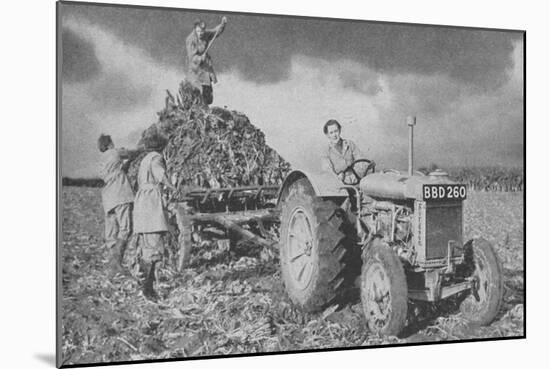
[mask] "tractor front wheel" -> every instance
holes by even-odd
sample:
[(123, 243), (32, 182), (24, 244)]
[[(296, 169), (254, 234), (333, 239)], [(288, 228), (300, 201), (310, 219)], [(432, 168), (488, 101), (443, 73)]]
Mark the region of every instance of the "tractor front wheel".
[(491, 244), (487, 241), (481, 238), (467, 242), (464, 248), (464, 252), (465, 262), (463, 268), (465, 268), (467, 276), (472, 279), (472, 288), (469, 294), (464, 297), (460, 304), (460, 309), (463, 315), (472, 323), (478, 325), (485, 325), (491, 323), (498, 313), (502, 301), (503, 293), (503, 281), (500, 263), (496, 254)]
[(377, 237), (365, 250), (363, 257), (363, 265), (361, 277), (361, 298), (363, 311), (370, 331), (376, 333), (387, 336), (395, 336), (401, 332), (405, 325), (407, 316), (408, 293), (406, 277), (402, 264), (390, 247)]

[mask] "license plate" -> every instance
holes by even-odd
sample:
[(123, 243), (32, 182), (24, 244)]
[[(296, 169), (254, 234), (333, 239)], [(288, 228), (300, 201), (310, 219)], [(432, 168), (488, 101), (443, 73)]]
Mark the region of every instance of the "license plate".
[(454, 185), (432, 184), (423, 185), (423, 200), (462, 200), (466, 199), (466, 185), (460, 185), (462, 184)]

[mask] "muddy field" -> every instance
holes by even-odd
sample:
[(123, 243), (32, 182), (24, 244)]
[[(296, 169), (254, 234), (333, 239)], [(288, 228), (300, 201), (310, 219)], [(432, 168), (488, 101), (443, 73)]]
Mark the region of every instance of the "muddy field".
[(108, 252), (102, 245), (103, 218), (99, 188), (63, 187), (62, 283), (63, 303), (62, 353), (64, 364), (71, 364), (221, 355), (276, 351), (298, 350), (433, 341), (439, 341), (523, 335), (524, 288), (523, 271), (523, 192), (472, 192), (465, 204), (466, 237), (482, 236), (493, 242), (503, 264), (505, 276), (505, 292), (503, 306), (496, 320), (491, 326), (479, 328), (470, 327), (453, 306), (439, 306), (437, 312), (433, 306), (410, 306), (411, 314), (409, 325), (401, 337), (382, 339), (367, 332), (358, 299), (346, 306), (333, 306), (318, 314), (306, 314), (294, 309), (284, 292), (276, 257), (257, 248), (238, 248), (228, 252), (213, 246), (193, 249), (190, 267), (179, 274), (169, 267), (162, 269), (158, 288), (163, 299), (157, 304), (150, 303), (142, 296), (135, 279), (118, 275), (113, 281), (107, 278), (104, 268)]

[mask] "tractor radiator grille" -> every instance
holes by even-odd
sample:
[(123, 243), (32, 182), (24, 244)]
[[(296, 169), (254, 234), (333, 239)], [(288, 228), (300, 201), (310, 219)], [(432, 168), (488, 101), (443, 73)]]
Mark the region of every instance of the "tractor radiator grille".
[(461, 255), (460, 249), (462, 244), (462, 202), (456, 203), (427, 203), (426, 212), (426, 228), (425, 241), (426, 249), (425, 260), (447, 258), (447, 253), (449, 241), (453, 241), (457, 247), (453, 248), (453, 258)]

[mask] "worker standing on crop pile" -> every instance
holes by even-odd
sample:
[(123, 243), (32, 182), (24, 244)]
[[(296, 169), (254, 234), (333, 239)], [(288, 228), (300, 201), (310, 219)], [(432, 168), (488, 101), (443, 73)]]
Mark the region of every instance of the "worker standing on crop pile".
[(102, 154), (102, 159), (100, 171), (100, 176), (105, 185), (102, 189), (102, 202), (105, 214), (105, 244), (110, 250), (110, 257), (109, 264), (111, 277), (117, 274), (115, 273), (123, 272), (122, 263), (127, 243), (132, 231), (131, 223), (132, 215), (132, 206), (134, 199), (134, 194), (125, 172), (123, 169), (125, 159), (130, 160), (140, 152), (128, 150), (122, 148), (116, 149), (110, 136), (102, 134), (98, 140), (98, 148)]
[(161, 154), (168, 142), (167, 138), (157, 133), (151, 133), (143, 139), (145, 149), (150, 152), (141, 160), (137, 176), (138, 189), (134, 202), (134, 229), (138, 237), (138, 243), (141, 255), (140, 264), (141, 270), (145, 276), (142, 287), (144, 296), (150, 300), (156, 301), (158, 296), (154, 289), (155, 275), (155, 265), (162, 260), (163, 250), (163, 236), (169, 229), (166, 214), (166, 207), (163, 201), (161, 185), (165, 186), (173, 191), (176, 190), (166, 175), (166, 167), (164, 159)]
[(204, 21), (200, 20), (195, 20), (193, 30), (186, 40), (186, 45), (188, 60), (188, 71), (187, 80), (201, 91), (203, 101), (206, 105), (210, 105), (213, 101), (213, 95), (212, 84), (217, 82), (217, 78), (213, 68), (213, 63), (208, 51), (214, 41), (223, 31), (227, 22), (227, 18), (223, 17), (221, 23), (213, 29), (206, 29), (206, 25)]
[(360, 178), (356, 178), (355, 174), (350, 171), (345, 171), (355, 160), (362, 159), (366, 159), (366, 157), (352, 140), (341, 138), (341, 125), (337, 120), (331, 119), (324, 124), (323, 131), (328, 140), (329, 144), (322, 158), (322, 167), (324, 171), (333, 171), (344, 184), (354, 183), (365, 175), (368, 166), (364, 162), (358, 163), (354, 170)]

